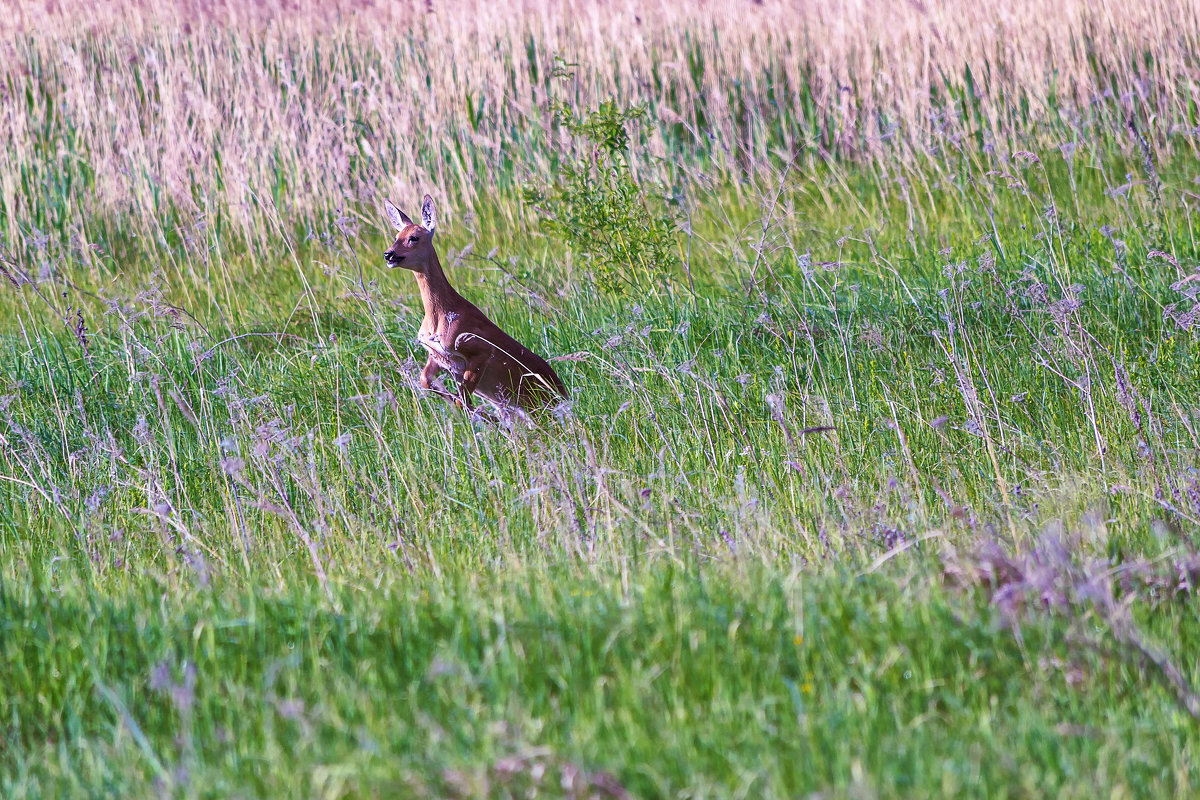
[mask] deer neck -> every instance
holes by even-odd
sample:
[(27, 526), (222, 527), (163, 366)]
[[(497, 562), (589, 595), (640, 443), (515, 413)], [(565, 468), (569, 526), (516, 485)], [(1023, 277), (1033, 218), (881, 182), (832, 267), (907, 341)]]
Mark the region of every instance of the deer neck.
[(450, 284), (442, 268), (436, 253), (434, 253), (425, 269), (415, 273), (426, 317), (439, 320), (462, 299)]

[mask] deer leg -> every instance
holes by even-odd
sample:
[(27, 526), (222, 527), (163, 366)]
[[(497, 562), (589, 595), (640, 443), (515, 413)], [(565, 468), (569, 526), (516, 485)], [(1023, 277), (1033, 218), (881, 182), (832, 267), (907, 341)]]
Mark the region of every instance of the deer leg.
[(432, 388), (432, 380), (444, 370), (431, 356), (427, 361), (419, 376), (419, 385), (423, 390), (430, 391), (446, 399), (461, 408), (461, 403), (457, 397), (446, 392), (437, 390)]
[(474, 407), (471, 401), (471, 396), (475, 391), (485, 371), (489, 366), (491, 353), (481, 353), (468, 360), (459, 380), (459, 396), (467, 410), (473, 411)]
[(431, 387), (431, 382), (437, 375), (443, 371), (440, 365), (430, 356), (420, 374), (419, 383), (422, 389), (429, 390)]
[(477, 368), (469, 367), (463, 371), (462, 377), (458, 383), (458, 401), (459, 405), (469, 411), (474, 411), (474, 407), (472, 402), (471, 397), (478, 383), (481, 371)]
[(482, 368), (464, 370), (463, 378), (459, 383), (459, 388), (460, 406), (466, 409), (473, 418), (477, 416), (495, 425), (500, 425), (500, 420), (483, 408), (478, 409), (474, 407), (471, 397), (481, 377)]

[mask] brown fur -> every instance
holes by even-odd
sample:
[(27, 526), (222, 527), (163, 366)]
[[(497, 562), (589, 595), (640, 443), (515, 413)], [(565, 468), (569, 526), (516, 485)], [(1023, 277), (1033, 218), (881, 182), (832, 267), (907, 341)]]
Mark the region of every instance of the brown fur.
[(405, 215), (389, 203), (388, 215), (398, 232), (396, 240), (384, 256), (390, 267), (405, 267), (415, 273), (425, 313), (417, 339), (431, 353), (420, 376), (421, 387), (428, 389), (433, 378), (444, 370), (450, 372), (458, 384), (457, 404), (473, 409), (471, 398), (475, 392), (498, 405), (515, 405), (526, 410), (542, 408), (559, 397), (568, 398), (568, 390), (549, 363), (510, 336), (450, 285), (433, 246), (434, 212), (431, 198), (426, 194), (423, 208), (424, 226), (415, 224)]

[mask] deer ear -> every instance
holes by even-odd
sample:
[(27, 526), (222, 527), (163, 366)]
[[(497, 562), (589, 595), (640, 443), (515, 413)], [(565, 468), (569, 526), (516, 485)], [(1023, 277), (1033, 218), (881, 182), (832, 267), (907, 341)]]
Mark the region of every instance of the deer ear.
[(411, 220), (401, 211), (389, 201), (385, 199), (385, 210), (388, 220), (397, 231), (402, 231), (413, 224)]
[(436, 212), (433, 199), (429, 194), (426, 194), (423, 201), (422, 212), (423, 225), (431, 233), (435, 230), (436, 224)]

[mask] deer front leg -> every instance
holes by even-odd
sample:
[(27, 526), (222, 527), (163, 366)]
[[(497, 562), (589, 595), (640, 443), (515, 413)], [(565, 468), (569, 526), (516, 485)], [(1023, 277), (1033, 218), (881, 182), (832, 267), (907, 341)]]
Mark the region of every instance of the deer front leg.
[(431, 357), (428, 358), (426, 363), (420, 374), (419, 381), (421, 388), (427, 390), (431, 389), (431, 383), (434, 378), (443, 371), (442, 367)]
[(464, 370), (461, 378), (458, 382), (458, 404), (462, 407), (469, 411), (474, 411), (474, 407), (472, 402), (471, 397), (478, 383), (480, 375), (480, 368), (471, 366)]
[(480, 381), (491, 362), (492, 353), (486, 352), (476, 352), (466, 359), (466, 363), (459, 380), (459, 396), (463, 404), (469, 411), (473, 411), (474, 407), (471, 401), (471, 396), (475, 391)]
[(457, 407), (462, 407), (458, 398), (446, 392), (437, 390), (432, 388), (432, 380), (438, 376), (444, 370), (439, 363), (430, 356), (420, 374), (419, 379), (419, 385), (423, 390), (430, 391), (454, 403)]

